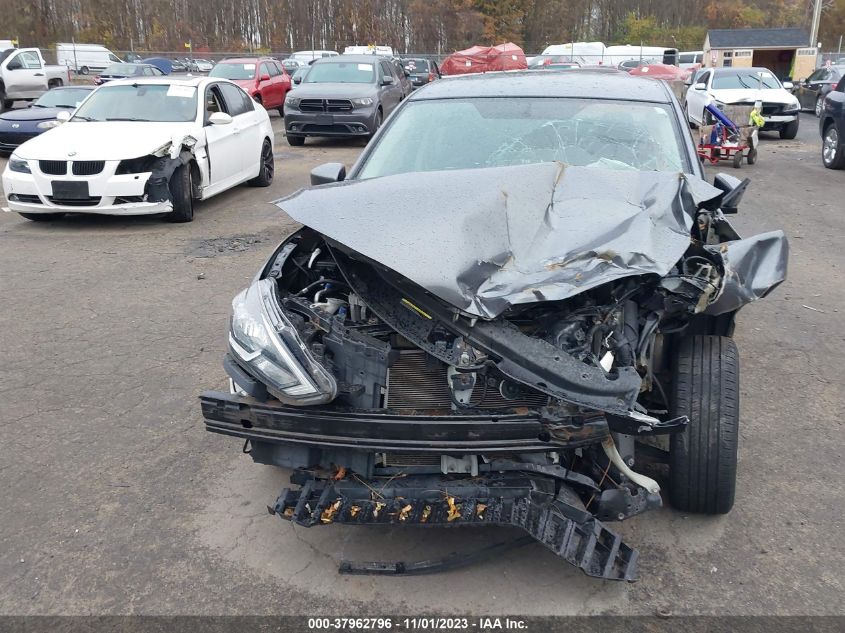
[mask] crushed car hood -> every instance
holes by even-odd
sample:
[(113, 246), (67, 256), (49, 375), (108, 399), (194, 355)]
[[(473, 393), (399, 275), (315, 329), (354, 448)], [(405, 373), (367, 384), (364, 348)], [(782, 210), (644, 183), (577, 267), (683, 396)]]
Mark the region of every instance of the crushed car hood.
[[(107, 122), (79, 122), (73, 121), (58, 126), (21, 145), (15, 153), (23, 159), (46, 160), (87, 160), (117, 160), (135, 158), (149, 154), (171, 140), (174, 135), (182, 136), (190, 134), (194, 126), (190, 123), (130, 122), (111, 121)], [(199, 138), (200, 132), (193, 132)]]
[(647, 274), (666, 275), (689, 247), (694, 213), (700, 205), (717, 200), (723, 192), (692, 175), (677, 173), (625, 171), (544, 163), (528, 165), (419, 173), (340, 183), (301, 191), (276, 203), (295, 220), (395, 271), (468, 314), (493, 319), (513, 305), (565, 299), (607, 282), (630, 276)]

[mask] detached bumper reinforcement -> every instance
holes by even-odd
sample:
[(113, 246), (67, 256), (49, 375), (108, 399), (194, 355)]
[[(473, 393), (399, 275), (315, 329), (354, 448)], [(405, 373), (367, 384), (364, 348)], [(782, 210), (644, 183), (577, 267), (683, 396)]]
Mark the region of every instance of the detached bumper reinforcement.
[(523, 475), (501, 474), (483, 478), (452, 480), (426, 476), (407, 477), (387, 486), (382, 481), (306, 479), (308, 475), (299, 470), (292, 478), (302, 484), (299, 490), (284, 488), (270, 512), (304, 527), (334, 523), (365, 525), (370, 524), (388, 524), (447, 527), (460, 526), (515, 526), (521, 528), (543, 545), (592, 577), (632, 582), (636, 580), (638, 552), (623, 542), (620, 536), (608, 529), (583, 508), (579, 498), (569, 487), (561, 486), (555, 494), (555, 482)]

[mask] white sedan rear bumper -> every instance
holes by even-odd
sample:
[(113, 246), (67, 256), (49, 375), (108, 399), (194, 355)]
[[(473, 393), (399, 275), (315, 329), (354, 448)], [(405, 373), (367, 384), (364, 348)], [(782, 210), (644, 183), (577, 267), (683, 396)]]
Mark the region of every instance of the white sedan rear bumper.
[[(65, 212), (112, 215), (146, 215), (173, 211), (171, 201), (157, 202), (143, 202), (145, 186), (152, 173), (116, 174), (119, 161), (106, 161), (103, 169), (99, 174), (82, 176), (73, 175), (70, 163), (66, 175), (53, 175), (42, 173), (37, 160), (28, 161), (31, 173), (13, 172), (7, 167), (2, 176), (2, 184), (8, 204), (3, 210), (36, 214), (44, 214)], [(72, 182), (87, 182), (89, 198), (81, 200), (62, 200), (53, 198), (53, 181)]]

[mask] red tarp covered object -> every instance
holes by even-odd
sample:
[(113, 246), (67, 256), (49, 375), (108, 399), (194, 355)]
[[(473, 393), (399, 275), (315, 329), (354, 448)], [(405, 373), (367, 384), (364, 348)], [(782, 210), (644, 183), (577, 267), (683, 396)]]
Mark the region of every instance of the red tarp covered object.
[(506, 43), (494, 47), (474, 46), (468, 49), (456, 52), (449, 56), (440, 66), (441, 72), (447, 75), (478, 73), (493, 71), (527, 69), (527, 61), (523, 50), (518, 46), (512, 43)]
[(641, 76), (670, 81), (675, 80), (686, 80), (691, 73), (691, 69), (683, 69), (673, 65), (657, 64), (649, 64), (631, 69), (630, 74), (634, 76)]

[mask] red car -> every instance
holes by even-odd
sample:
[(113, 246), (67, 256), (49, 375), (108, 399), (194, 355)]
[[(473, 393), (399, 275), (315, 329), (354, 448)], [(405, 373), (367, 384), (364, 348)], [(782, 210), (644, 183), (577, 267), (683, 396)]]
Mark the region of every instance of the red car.
[(232, 80), (245, 90), (255, 101), (263, 105), (266, 110), (277, 109), (280, 115), (283, 116), (284, 103), (287, 93), (291, 88), (291, 78), (279, 62), (271, 57), (259, 57), (257, 58), (234, 58), (226, 59), (217, 64), (209, 73), (209, 77), (218, 77)]

